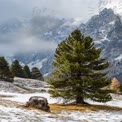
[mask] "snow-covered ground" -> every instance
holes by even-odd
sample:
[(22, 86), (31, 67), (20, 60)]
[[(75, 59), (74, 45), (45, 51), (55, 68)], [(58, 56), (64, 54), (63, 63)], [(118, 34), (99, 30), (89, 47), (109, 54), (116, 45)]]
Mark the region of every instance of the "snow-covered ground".
[[(61, 102), (60, 99), (55, 99), (50, 97), (50, 96), (47, 92), (48, 86), (45, 82), (36, 80), (28, 79), (15, 78), (15, 82), (14, 84), (8, 83), (9, 85), (6, 86), (4, 81), (1, 82), (2, 86), (0, 90), (0, 122), (122, 122), (122, 111), (112, 111), (108, 110), (92, 111), (73, 111), (63, 110), (56, 113), (48, 113), (36, 110), (31, 110), (20, 107), (23, 105), (28, 101), (31, 96), (42, 96), (46, 98), (47, 98), (49, 103), (59, 103)], [(102, 103), (93, 102), (88, 100), (87, 102), (91, 103), (92, 104), (99, 105), (116, 106), (122, 108), (122, 96), (113, 96), (113, 100), (104, 104)], [(14, 91), (11, 89), (16, 87), (17, 85), (18, 89), (13, 89), (17, 91)], [(33, 92), (29, 89), (33, 89), (34, 87), (34, 91)], [(42, 89), (43, 87), (43, 92), (40, 90), (38, 89)], [(24, 93), (23, 89), (26, 89)], [(19, 86), (21, 86), (20, 90), (19, 87)], [(29, 91), (29, 92), (26, 91), (30, 90)], [(22, 90), (23, 92), (20, 91)]]
[(104, 105), (117, 107), (122, 108), (122, 95), (112, 95), (113, 97), (112, 101), (110, 101), (105, 103), (101, 103), (90, 101), (88, 99), (88, 103), (96, 105)]
[(55, 114), (41, 112), (41, 113), (37, 111), (33, 110), (27, 110), (18, 108), (14, 108), (2, 107), (0, 105), (0, 122), (121, 122), (122, 120), (122, 112), (112, 112), (106, 111), (93, 112), (95, 111), (87, 112), (81, 112), (77, 111), (73, 112), (62, 111), (61, 113)]
[(6, 107), (4, 107), (0, 106), (0, 122), (56, 122), (56, 116), (52, 114), (47, 113), (49, 114), (43, 112), (41, 113), (37, 111), (33, 110), (29, 110), (11, 107), (12, 108)]
[[(16, 93), (4, 92), (0, 92), (0, 95), (12, 96), (14, 97), (6, 97), (2, 99), (10, 100), (15, 102), (19, 102), (23, 104), (27, 102), (28, 101), (30, 97), (35, 96), (41, 96), (47, 98), (48, 102), (51, 104), (58, 103), (62, 103), (63, 101), (64, 100), (57, 98), (59, 99), (55, 99), (51, 97), (50, 97), (49, 93), (45, 92), (46, 93), (36, 93), (24, 94)], [(120, 96), (120, 94), (118, 97), (117, 95), (115, 99), (115, 95), (113, 99), (114, 100), (105, 103), (101, 103), (95, 102), (88, 100), (86, 100), (88, 103), (96, 105), (105, 105), (109, 106), (118, 107), (122, 108), (122, 95)]]
[(9, 96), (9, 95), (14, 97), (6, 97), (2, 99), (4, 99), (13, 101), (22, 103), (22, 104), (26, 103), (29, 99), (30, 97), (35, 96), (41, 96), (47, 98), (49, 103), (54, 103), (61, 102), (57, 99), (55, 99), (51, 98), (49, 94), (47, 93), (36, 93), (26, 94), (14, 93), (4, 92), (0, 92), (0, 95), (4, 95)]

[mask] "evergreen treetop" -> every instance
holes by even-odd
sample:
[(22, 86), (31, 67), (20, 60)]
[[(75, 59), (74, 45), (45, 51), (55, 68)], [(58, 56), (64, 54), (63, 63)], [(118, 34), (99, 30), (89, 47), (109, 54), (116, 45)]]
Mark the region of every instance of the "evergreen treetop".
[(122, 91), (122, 84), (121, 83), (119, 88), (121, 93)]
[(12, 63), (11, 68), (11, 70), (14, 76), (16, 77), (20, 77), (24, 78), (25, 76), (25, 74), (23, 70), (21, 65), (20, 65), (18, 60), (16, 60)]
[(26, 78), (31, 78), (31, 72), (28, 66), (26, 64), (23, 69), (26, 74)]
[(43, 76), (37, 67), (33, 67), (32, 70), (31, 74), (33, 79), (42, 80), (43, 81), (44, 80)]
[(9, 68), (9, 66), (7, 62), (4, 57), (0, 57), (0, 78), (1, 80), (10, 81), (10, 82), (13, 81), (13, 76)]

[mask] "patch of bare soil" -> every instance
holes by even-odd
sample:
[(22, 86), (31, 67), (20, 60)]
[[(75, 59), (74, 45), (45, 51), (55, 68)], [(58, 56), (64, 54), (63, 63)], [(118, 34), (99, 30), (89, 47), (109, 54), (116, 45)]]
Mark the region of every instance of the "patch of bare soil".
[(53, 112), (56, 113), (54, 112), (59, 112), (63, 110), (70, 111), (82, 111), (80, 112), (89, 111), (98, 111), (102, 110), (109, 111), (122, 111), (122, 108), (109, 106), (101, 105), (72, 105), (68, 104), (70, 105), (56, 104), (51, 104), (49, 105), (52, 113)]

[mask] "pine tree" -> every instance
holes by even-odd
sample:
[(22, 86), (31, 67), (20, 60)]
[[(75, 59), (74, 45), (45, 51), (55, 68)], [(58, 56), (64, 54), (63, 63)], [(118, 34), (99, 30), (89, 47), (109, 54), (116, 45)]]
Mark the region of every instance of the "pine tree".
[(54, 97), (61, 97), (65, 99), (67, 101), (71, 100), (75, 100), (77, 105), (78, 104), (85, 104), (85, 99), (90, 99), (94, 101), (101, 102), (106, 102), (111, 100), (111, 98), (110, 91), (106, 90), (102, 90), (103, 87), (111, 83), (111, 82), (107, 77), (105, 72), (103, 72), (109, 65), (107, 61), (106, 63), (106, 59), (100, 59), (100, 55), (102, 50), (100, 48), (96, 49), (93, 42), (93, 39), (89, 37), (84, 37), (79, 30), (75, 30), (70, 34), (68, 38), (60, 43), (57, 48), (55, 52), (54, 59), (53, 63), (54, 69), (51, 76), (48, 80), (50, 87), (49, 93)]
[(26, 64), (23, 69), (25, 73), (26, 77), (27, 78), (31, 78), (31, 72), (28, 66)]
[(33, 67), (32, 70), (31, 75), (32, 73), (32, 78), (35, 79), (42, 80), (43, 81), (44, 80), (43, 76), (37, 67)]
[(13, 76), (9, 68), (9, 66), (7, 62), (4, 57), (0, 57), (0, 78), (1, 80), (10, 81), (10, 82), (13, 81)]
[(122, 84), (121, 83), (119, 88), (121, 93), (122, 91)]
[(25, 74), (23, 70), (21, 65), (20, 65), (18, 60), (16, 60), (12, 63), (11, 68), (11, 70), (13, 74), (15, 77), (19, 77), (24, 78), (25, 76)]
[(24, 78), (28, 78), (28, 76), (26, 72), (22, 66), (23, 75), (20, 77)]

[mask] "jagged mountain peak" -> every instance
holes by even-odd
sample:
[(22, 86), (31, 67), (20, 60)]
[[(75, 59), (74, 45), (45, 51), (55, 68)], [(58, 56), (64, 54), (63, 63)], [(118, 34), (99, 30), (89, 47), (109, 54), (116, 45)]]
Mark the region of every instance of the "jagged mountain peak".
[(88, 36), (92, 37), (95, 43), (96, 47), (99, 47), (103, 49), (102, 54), (101, 52), (101, 57), (107, 57), (107, 58), (110, 63), (111, 67), (109, 69), (110, 73), (109, 74), (110, 77), (116, 77), (122, 82), (121, 78), (122, 76), (121, 71), (122, 73), (122, 60), (114, 60), (117, 59), (122, 59), (121, 55), (122, 49), (122, 23), (119, 15), (115, 14), (112, 9), (110, 9), (104, 8), (99, 14), (94, 16), (84, 25), (80, 27), (81, 32), (85, 35)]
[(91, 24), (91, 22), (92, 22), (96, 23), (96, 20), (97, 22), (96, 27), (99, 23), (103, 23), (107, 24), (112, 21), (116, 19), (117, 16), (112, 9), (108, 9), (106, 8), (102, 10), (99, 14), (92, 17), (91, 18), (87, 23), (87, 24)]
[(104, 8), (106, 9), (102, 9), (104, 10), (99, 13), (99, 14), (92, 17), (91, 18), (83, 27), (81, 24), (81, 33), (82, 31), (85, 35), (90, 36), (96, 41), (101, 42), (99, 41), (100, 39), (103, 43), (103, 38), (107, 37), (107, 35), (105, 35), (115, 27), (115, 22), (119, 23), (116, 21), (119, 19), (116, 19), (120, 17), (115, 14), (114, 13), (112, 9), (110, 9)]
[(109, 15), (113, 15), (114, 13), (114, 11), (110, 8), (104, 8), (99, 14), (99, 15), (106, 16), (106, 14)]
[(100, 0), (99, 3), (99, 8), (101, 12), (104, 8), (110, 9), (108, 8), (110, 8), (117, 14), (122, 15), (122, 1), (120, 0)]
[(116, 18), (115, 25), (117, 26), (121, 26), (122, 24), (121, 18), (118, 16)]

